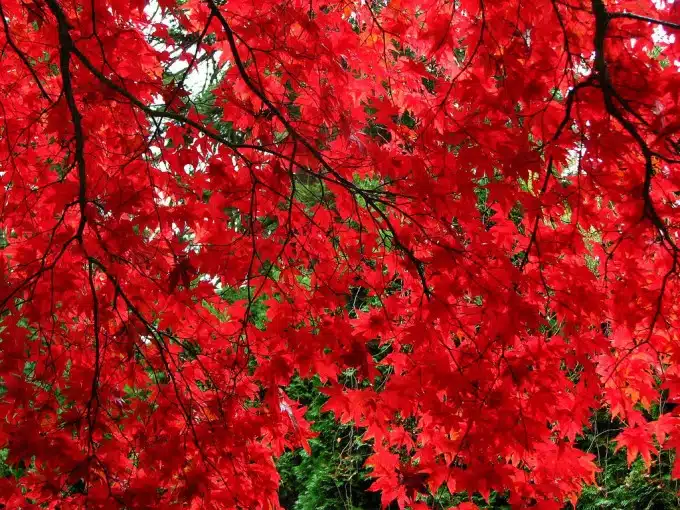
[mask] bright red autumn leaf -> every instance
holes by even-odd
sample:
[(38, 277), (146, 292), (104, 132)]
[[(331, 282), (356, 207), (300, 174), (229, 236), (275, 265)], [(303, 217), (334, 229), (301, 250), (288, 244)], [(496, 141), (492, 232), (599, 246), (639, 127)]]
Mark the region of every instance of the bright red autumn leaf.
[(658, 453), (652, 441), (651, 434), (643, 427), (632, 427), (626, 429), (617, 436), (617, 450), (625, 447), (627, 451), (627, 460), (630, 465), (637, 457), (639, 454), (649, 468), (652, 461), (652, 454)]

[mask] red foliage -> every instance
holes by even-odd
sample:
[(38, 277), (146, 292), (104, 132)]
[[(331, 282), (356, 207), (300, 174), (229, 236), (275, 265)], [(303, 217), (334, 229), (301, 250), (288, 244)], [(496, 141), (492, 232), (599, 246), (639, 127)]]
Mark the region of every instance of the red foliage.
[[(680, 424), (673, 414), (651, 423), (643, 412), (655, 402), (680, 399), (678, 245), (680, 172), (678, 46), (652, 37), (679, 30), (678, 5), (642, 0), (417, 0), (296, 0), (145, 2), (131, 1), (0, 0), (3, 22), (0, 85), (0, 191), (5, 249), (0, 254), (1, 353), (0, 446), (9, 449), (8, 463), (26, 465), (24, 477), (1, 481), (0, 497), (8, 508), (278, 508), (275, 458), (286, 448), (304, 447), (313, 435), (302, 408), (279, 391), (295, 375), (321, 377), (336, 417), (364, 428), (376, 451), (369, 461), (385, 504), (416, 505), (417, 496), (445, 485), (453, 491), (509, 490), (514, 507), (558, 508), (594, 479), (593, 457), (573, 447), (594, 409), (605, 406), (626, 425), (618, 445), (652, 463), (658, 443), (674, 448), (680, 440)], [(192, 90), (190, 71), (217, 76), (210, 109)], [(345, 391), (337, 376), (350, 367), (366, 385)], [(228, 303), (215, 294), (215, 285), (242, 290), (243, 298)], [(353, 309), (357, 288), (377, 304), (371, 311)], [(267, 307), (267, 328), (253, 324), (254, 305)], [(378, 362), (370, 353), (376, 342), (389, 353)]]

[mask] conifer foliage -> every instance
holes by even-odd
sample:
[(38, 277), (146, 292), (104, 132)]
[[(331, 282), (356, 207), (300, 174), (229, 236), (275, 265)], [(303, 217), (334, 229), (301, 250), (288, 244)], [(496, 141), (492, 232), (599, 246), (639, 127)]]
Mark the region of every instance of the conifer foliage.
[(328, 400), (321, 410), (360, 430), (370, 452), (365, 465), (382, 505), (427, 509), (427, 496), (442, 490), (484, 498), (501, 492), (513, 508), (560, 509), (596, 479), (595, 457), (575, 444), (597, 409), (605, 408), (622, 426), (614, 439), (628, 459), (650, 465), (680, 444), (680, 416), (672, 409), (680, 397), (679, 241), (680, 213), (680, 124), (677, 34), (680, 6), (661, 0), (139, 0), (0, 0), (0, 224), (0, 442), (10, 474), (0, 480), (0, 498), (8, 508), (280, 508), (275, 460), (288, 449), (307, 448), (314, 433), (307, 409), (286, 388), (293, 377), (316, 378)]

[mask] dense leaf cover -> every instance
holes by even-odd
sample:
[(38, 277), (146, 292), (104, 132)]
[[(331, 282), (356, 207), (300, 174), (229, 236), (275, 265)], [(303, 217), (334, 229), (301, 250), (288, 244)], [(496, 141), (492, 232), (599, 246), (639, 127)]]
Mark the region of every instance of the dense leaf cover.
[(614, 439), (631, 463), (639, 456), (647, 467), (680, 443), (680, 418), (672, 409), (680, 396), (678, 248), (680, 173), (678, 47), (672, 35), (680, 26), (677, 4), (639, 0), (228, 0), (158, 1), (0, 0), (2, 50), (0, 80), (1, 241), (0, 268), (1, 353), (0, 440), (11, 475), (0, 480), (0, 497), (8, 508), (279, 508), (279, 476), (274, 462), (286, 449), (307, 448), (314, 434), (305, 406), (283, 390), (293, 378), (316, 378), (328, 399), (321, 410), (361, 431), (369, 452), (365, 468), (383, 505), (426, 509), (428, 493), (505, 494), (512, 508), (560, 509), (596, 478), (594, 455), (576, 447), (576, 439), (598, 409), (605, 408), (622, 426)]
[[(311, 383), (294, 379), (288, 390), (291, 396), (309, 404), (308, 413), (314, 420), (313, 428), (319, 432), (318, 436), (310, 440), (311, 455), (300, 449), (287, 452), (276, 461), (281, 478), (279, 500), (285, 508), (293, 510), (371, 510), (379, 507), (375, 493), (370, 490), (369, 472), (362, 468), (371, 450), (351, 426), (337, 424), (328, 413), (318, 414), (325, 400), (315, 379)], [(616, 450), (616, 436), (622, 427), (620, 420), (611, 418), (605, 410), (594, 414), (591, 426), (577, 441), (578, 448), (596, 455), (596, 463), (600, 470), (596, 476), (598, 484), (584, 487), (576, 506), (576, 510), (666, 510), (680, 507), (680, 481), (672, 479), (673, 453), (665, 449), (648, 470), (642, 457), (628, 465), (625, 449)], [(421, 499), (437, 509), (453, 507), (470, 499), (483, 510), (510, 510), (509, 493), (492, 491), (486, 501), (480, 494), (450, 493), (444, 486), (437, 491), (421, 495)], [(656, 419), (660, 408), (652, 406), (650, 417)], [(398, 508), (394, 503), (389, 509)], [(566, 509), (574, 508), (568, 503)]]

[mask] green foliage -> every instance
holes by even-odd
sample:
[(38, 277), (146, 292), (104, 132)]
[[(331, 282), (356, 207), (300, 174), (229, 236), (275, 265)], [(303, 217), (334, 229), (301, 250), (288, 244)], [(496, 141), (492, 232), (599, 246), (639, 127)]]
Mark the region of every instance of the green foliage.
[(667, 460), (658, 466), (653, 466), (650, 472), (648, 473), (641, 458), (634, 462), (629, 469), (626, 463), (625, 454), (619, 453), (612, 456), (610, 451), (609, 456), (602, 460), (603, 471), (599, 477), (600, 486), (589, 486), (585, 488), (577, 506), (579, 510), (609, 509), (614, 510), (651, 510), (674, 509), (680, 508), (680, 500), (677, 494), (678, 488), (677, 481), (670, 481), (670, 466)]
[[(314, 428), (320, 435), (312, 441), (312, 457), (301, 450), (285, 453), (279, 460), (277, 465), (281, 478), (280, 498), (283, 506), (291, 510), (377, 510), (381, 508), (379, 495), (368, 490), (371, 484), (370, 472), (363, 465), (371, 450), (361, 439), (361, 433), (350, 426), (337, 424), (332, 413), (321, 413), (320, 409), (327, 398), (319, 390), (319, 381), (296, 379), (286, 390), (291, 397), (298, 398), (309, 407), (307, 418), (315, 422)], [(670, 478), (674, 454), (663, 452), (648, 471), (642, 460), (638, 459), (629, 467), (627, 463), (625, 450), (615, 451), (616, 444), (614, 439), (621, 429), (621, 423), (612, 419), (608, 413), (601, 411), (595, 414), (591, 427), (578, 442), (579, 448), (596, 454), (601, 472), (597, 476), (598, 486), (585, 486), (576, 510), (653, 510), (680, 509), (680, 484)], [(437, 493), (422, 499), (433, 508), (450, 508), (469, 500), (466, 493), (451, 494), (442, 487)], [(488, 502), (476, 493), (471, 499), (479, 508), (493, 510), (510, 510), (506, 495), (492, 492)], [(568, 503), (564, 509), (574, 508)]]
[(0, 478), (4, 478), (13, 477), (18, 479), (22, 476), (25, 471), (25, 467), (23, 461), (18, 465), (12, 466), (7, 463), (9, 452), (8, 448), (0, 449)]
[(312, 452), (311, 457), (301, 450), (285, 453), (278, 461), (277, 466), (281, 476), (280, 501), (285, 508), (293, 510), (370, 510), (380, 508), (380, 493), (368, 491), (371, 484), (368, 469), (364, 467), (364, 463), (371, 450), (369, 445), (361, 441), (360, 433), (351, 426), (337, 424), (332, 413), (322, 413), (321, 408), (328, 398), (319, 391), (319, 379), (307, 380), (296, 378), (287, 389), (288, 396), (299, 400), (308, 407), (307, 418), (315, 422), (314, 430), (319, 433), (318, 437), (310, 441)]
[[(579, 443), (579, 447), (596, 455), (599, 467), (603, 470), (597, 476), (598, 486), (586, 486), (577, 505), (577, 510), (656, 510), (680, 508), (680, 500), (678, 493), (680, 486), (677, 481), (670, 479), (674, 455), (666, 451), (659, 457), (655, 459), (650, 469), (646, 469), (643, 461), (639, 458), (629, 467), (627, 463), (625, 449), (614, 453), (615, 445), (614, 439), (623, 425), (617, 420), (612, 420), (608, 413), (600, 411), (593, 417), (593, 425)], [(651, 418), (658, 419), (658, 410), (654, 409), (651, 414)]]
[[(252, 303), (250, 307), (250, 320), (258, 329), (264, 329), (266, 324), (266, 317), (267, 307), (265, 303), (267, 296), (263, 294), (255, 296), (255, 290), (252, 286), (249, 293), (247, 288), (223, 287), (219, 292), (220, 297), (232, 305), (235, 301), (252, 299)], [(223, 314), (206, 303), (204, 304), (212, 314), (223, 320)]]

